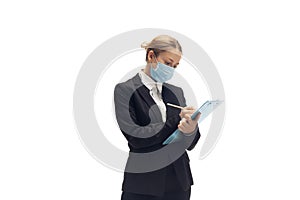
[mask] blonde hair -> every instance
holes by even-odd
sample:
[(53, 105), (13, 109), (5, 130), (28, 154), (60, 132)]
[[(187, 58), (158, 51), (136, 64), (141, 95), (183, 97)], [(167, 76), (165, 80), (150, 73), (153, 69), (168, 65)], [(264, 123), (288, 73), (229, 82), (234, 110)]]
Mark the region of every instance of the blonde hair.
[(163, 52), (167, 51), (178, 52), (181, 54), (182, 54), (182, 48), (179, 42), (174, 38), (168, 35), (160, 35), (156, 37), (150, 42), (143, 42), (140, 46), (146, 50), (146, 61), (148, 61), (148, 54), (151, 50), (154, 52), (155, 56), (159, 56), (160, 53)]

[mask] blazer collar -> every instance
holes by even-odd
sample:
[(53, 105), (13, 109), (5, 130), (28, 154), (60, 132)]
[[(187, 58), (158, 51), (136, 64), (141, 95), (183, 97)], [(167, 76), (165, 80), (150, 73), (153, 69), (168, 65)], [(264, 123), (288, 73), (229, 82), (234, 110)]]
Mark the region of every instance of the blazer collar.
[(150, 108), (153, 104), (155, 104), (154, 100), (152, 98), (149, 93), (150, 90), (142, 83), (141, 78), (140, 79), (138, 72), (132, 79), (134, 87), (134, 89), (146, 103)]
[(138, 74), (141, 79), (141, 81), (150, 91), (153, 87), (157, 87), (157, 88), (161, 94), (162, 90), (162, 87), (163, 83), (157, 82), (155, 81), (150, 77), (142, 70), (140, 70)]

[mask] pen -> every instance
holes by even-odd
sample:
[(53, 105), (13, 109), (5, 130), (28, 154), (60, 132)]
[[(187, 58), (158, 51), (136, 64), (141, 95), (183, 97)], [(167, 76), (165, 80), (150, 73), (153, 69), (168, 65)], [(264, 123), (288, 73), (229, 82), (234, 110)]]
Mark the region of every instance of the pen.
[(184, 109), (184, 107), (183, 107), (169, 103), (166, 104), (169, 106), (170, 106), (181, 109)]

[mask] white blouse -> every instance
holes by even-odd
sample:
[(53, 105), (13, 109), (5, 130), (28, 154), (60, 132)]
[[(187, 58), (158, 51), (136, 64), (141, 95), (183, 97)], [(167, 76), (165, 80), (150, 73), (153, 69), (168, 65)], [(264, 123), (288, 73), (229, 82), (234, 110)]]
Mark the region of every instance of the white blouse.
[(156, 82), (150, 77), (142, 70), (140, 72), (139, 70), (139, 75), (143, 84), (149, 89), (149, 92), (151, 96), (157, 105), (161, 113), (163, 122), (167, 121), (166, 120), (166, 107), (162, 99), (162, 95), (161, 97), (162, 91), (162, 83), (158, 82)]

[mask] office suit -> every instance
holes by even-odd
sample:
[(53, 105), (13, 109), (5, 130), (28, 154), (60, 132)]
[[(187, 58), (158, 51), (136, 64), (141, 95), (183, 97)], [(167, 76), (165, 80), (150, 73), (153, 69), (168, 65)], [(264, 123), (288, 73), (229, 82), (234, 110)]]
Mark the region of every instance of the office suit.
[[(176, 130), (178, 124), (181, 119), (179, 115), (180, 109), (167, 106), (167, 113), (166, 122), (162, 122), (161, 116), (155, 112), (155, 103), (149, 93), (149, 89), (142, 84), (140, 77), (137, 75), (125, 82), (116, 85), (114, 93), (115, 109), (117, 121), (122, 132), (128, 142), (130, 152), (137, 153), (147, 153), (159, 150), (164, 147), (163, 142), (169, 136)], [(189, 199), (190, 193), (190, 186), (194, 184), (189, 163), (189, 158), (185, 150), (184, 150), (181, 156), (169, 165), (160, 169), (154, 171), (139, 173), (124, 172), (124, 178), (122, 186), (123, 193), (121, 198), (125, 200), (146, 199), (171, 199), (175, 200), (176, 198), (171, 196), (167, 197), (163, 195), (169, 195), (177, 193), (176, 197), (183, 200)], [(128, 126), (126, 118), (123, 117), (125, 112), (129, 112), (132, 120), (135, 124), (141, 127), (149, 125), (151, 123), (162, 123), (163, 127), (159, 132), (152, 136), (145, 138), (136, 137), (129, 132), (124, 126)], [(162, 92), (162, 98), (165, 104), (170, 103), (182, 106), (186, 106), (186, 104), (182, 89), (164, 82)], [(200, 137), (200, 133), (197, 127), (193, 136), (187, 136), (183, 138), (190, 142), (186, 149), (191, 150), (194, 148)], [(130, 102), (126, 102), (126, 95)], [(181, 194), (185, 197), (180, 198)], [(152, 119), (150, 116), (152, 113)]]

